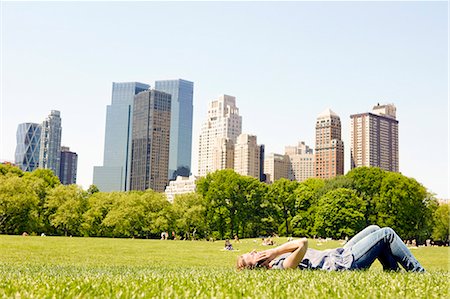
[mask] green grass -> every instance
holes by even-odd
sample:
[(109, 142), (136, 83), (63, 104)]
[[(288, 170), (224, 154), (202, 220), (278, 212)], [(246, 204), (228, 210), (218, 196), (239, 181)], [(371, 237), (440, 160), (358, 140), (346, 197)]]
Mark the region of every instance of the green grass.
[[(254, 248), (259, 250), (268, 248), (259, 245), (260, 240), (244, 240), (239, 244), (233, 244), (238, 251), (222, 251), (223, 242), (187, 241), (176, 241), (88, 238), (0, 236), (0, 297), (41, 298), (58, 298), (67, 297), (90, 298), (94, 297), (109, 298), (189, 297), (218, 298), (281, 298), (285, 297), (328, 298), (449, 298), (449, 248), (437, 247), (429, 248), (421, 247), (412, 251), (428, 272), (424, 274), (408, 273), (404, 272), (392, 273), (383, 272), (378, 262), (368, 271), (329, 272), (323, 271), (268, 271), (262, 270), (238, 272), (234, 270), (234, 264), (237, 256)], [(318, 245), (316, 240), (310, 240), (309, 246), (321, 249), (339, 247), (339, 242), (333, 241)], [(275, 240), (279, 243), (286, 242), (284, 238)]]

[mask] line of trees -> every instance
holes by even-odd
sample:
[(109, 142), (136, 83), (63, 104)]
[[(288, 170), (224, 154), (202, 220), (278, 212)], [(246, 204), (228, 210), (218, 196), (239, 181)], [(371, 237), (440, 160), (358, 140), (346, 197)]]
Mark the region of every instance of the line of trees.
[(101, 192), (93, 185), (86, 191), (76, 185), (63, 186), (50, 170), (39, 169), (29, 173), (8, 165), (0, 165), (0, 234), (20, 234), (24, 232), (39, 234), (108, 237), (159, 238), (161, 231), (174, 231), (180, 238), (207, 238), (224, 239), (237, 235), (242, 238), (272, 235), (344, 238), (350, 237), (369, 224), (392, 227), (405, 239), (416, 239), (420, 241), (430, 238), (447, 241), (449, 228), (449, 204), (439, 206), (436, 199), (417, 181), (397, 173), (387, 172), (377, 168), (360, 167), (352, 170), (345, 175), (327, 180), (312, 178), (301, 183), (282, 179), (268, 185), (250, 177), (242, 176), (231, 170), (220, 170), (198, 179), (196, 192), (176, 196), (173, 203), (168, 202), (164, 194), (151, 191)]

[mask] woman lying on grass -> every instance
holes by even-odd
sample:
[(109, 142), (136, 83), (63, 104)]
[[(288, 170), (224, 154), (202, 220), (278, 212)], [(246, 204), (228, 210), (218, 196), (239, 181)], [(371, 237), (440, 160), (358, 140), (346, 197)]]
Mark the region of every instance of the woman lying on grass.
[(381, 228), (375, 225), (371, 225), (360, 232), (347, 242), (343, 248), (330, 249), (322, 251), (308, 248), (308, 243), (306, 238), (289, 242), (275, 248), (259, 252), (253, 251), (249, 253), (239, 256), (237, 263), (237, 269), (253, 269), (257, 268), (278, 269), (291, 269), (295, 268), (304, 269), (341, 270), (347, 270), (368, 269), (377, 258), (383, 266), (384, 270), (399, 270), (398, 262), (408, 271), (419, 272), (425, 272), (425, 270), (402, 241), (392, 228)]

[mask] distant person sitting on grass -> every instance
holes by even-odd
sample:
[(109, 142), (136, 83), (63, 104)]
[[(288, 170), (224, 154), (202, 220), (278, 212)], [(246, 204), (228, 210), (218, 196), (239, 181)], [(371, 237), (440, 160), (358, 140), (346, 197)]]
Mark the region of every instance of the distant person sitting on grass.
[(274, 244), (273, 240), (269, 237), (270, 238), (262, 238), (262, 244), (260, 245), (266, 246), (270, 246), (274, 245)]
[(233, 247), (230, 241), (228, 240), (230, 239), (226, 239), (225, 241), (225, 245), (224, 249), (227, 250), (233, 250)]
[(249, 253), (239, 256), (237, 263), (237, 269), (253, 269), (257, 268), (276, 269), (292, 269), (297, 268), (302, 269), (341, 270), (349, 270), (368, 269), (377, 258), (383, 266), (384, 270), (399, 270), (399, 264), (408, 271), (417, 272), (424, 272), (425, 270), (399, 237), (392, 228), (381, 228), (375, 225), (371, 225), (357, 234), (351, 239), (341, 248), (331, 249), (322, 251), (308, 248), (308, 243), (306, 238), (289, 242), (275, 248), (259, 252), (253, 251)]

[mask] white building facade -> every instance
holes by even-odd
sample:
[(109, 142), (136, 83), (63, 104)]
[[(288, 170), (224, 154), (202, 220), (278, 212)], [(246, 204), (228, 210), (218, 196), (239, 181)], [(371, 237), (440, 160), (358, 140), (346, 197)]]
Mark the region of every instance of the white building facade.
[(314, 156), (313, 149), (311, 148), (302, 141), (301, 141), (295, 146), (285, 146), (285, 154), (289, 156), (290, 161), (290, 165), (289, 178), (296, 181), (301, 182), (309, 178), (314, 177)]
[(213, 162), (211, 172), (218, 170), (227, 169), (233, 169), (234, 165), (234, 143), (230, 138), (220, 137), (215, 139), (215, 145), (213, 148)]
[(253, 135), (246, 134), (242, 134), (238, 136), (237, 141), (234, 148), (234, 171), (242, 175), (250, 176), (259, 179), (260, 175), (260, 147), (257, 143), (257, 137)]
[(196, 177), (194, 176), (184, 177), (178, 176), (175, 181), (170, 181), (168, 186), (166, 186), (165, 191), (166, 196), (168, 201), (172, 203), (173, 203), (174, 199), (176, 195), (190, 193), (195, 192), (196, 188), (196, 183), (195, 185)]
[(226, 138), (233, 144), (235, 143), (237, 138), (242, 133), (242, 118), (239, 114), (239, 110), (236, 106), (236, 98), (228, 95), (221, 95), (218, 99), (214, 100), (209, 104), (208, 115), (206, 122), (203, 123), (199, 138), (198, 161), (198, 175), (203, 176), (218, 169), (223, 169), (216, 166), (214, 162), (216, 153), (218, 152), (217, 146), (223, 146), (223, 142), (218, 142), (217, 139), (222, 138)]
[(264, 170), (266, 177), (266, 183), (272, 183), (279, 179), (284, 178), (289, 179), (290, 160), (289, 157), (290, 156), (273, 153), (271, 153), (265, 157), (264, 162)]

